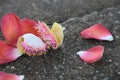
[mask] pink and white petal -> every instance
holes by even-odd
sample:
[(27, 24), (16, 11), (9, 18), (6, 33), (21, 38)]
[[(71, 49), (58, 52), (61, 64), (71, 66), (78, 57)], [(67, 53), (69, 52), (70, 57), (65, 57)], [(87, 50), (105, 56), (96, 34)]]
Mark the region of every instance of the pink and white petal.
[(22, 34), (31, 33), (35, 35), (38, 35), (37, 31), (32, 27), (34, 26), (38, 23), (35, 21), (30, 19), (24, 18), (26, 19), (21, 19), (20, 21), (22, 30)]
[(104, 26), (100, 24), (96, 24), (82, 31), (81, 34), (84, 38), (92, 38), (100, 40), (104, 40), (111, 41), (113, 40), (113, 37), (109, 30)]
[(0, 80), (23, 80), (24, 79), (24, 75), (20, 75), (20, 76), (14, 74), (8, 73), (1, 71), (0, 72)]
[(19, 57), (23, 54), (19, 52), (17, 48), (7, 45), (4, 41), (0, 40), (0, 64), (3, 64), (14, 61)]
[(104, 47), (99, 45), (97, 46), (96, 46), (85, 51), (81, 51), (77, 52), (77, 53), (83, 61), (87, 62), (88, 63), (93, 63), (100, 60), (102, 57), (103, 56), (104, 48)]
[(20, 36), (22, 32), (21, 33), (21, 28), (20, 24), (19, 19), (15, 14), (11, 13), (4, 15), (1, 20), (1, 24), (0, 25), (1, 25), (1, 29), (4, 36), (8, 43), (14, 46), (16, 46), (17, 41), (19, 36)]
[(33, 34), (29, 33), (27, 34), (25, 34), (20, 37), (18, 41), (17, 46), (20, 52), (22, 53), (26, 53), (28, 55), (41, 55), (46, 53), (46, 44), (38, 37)]

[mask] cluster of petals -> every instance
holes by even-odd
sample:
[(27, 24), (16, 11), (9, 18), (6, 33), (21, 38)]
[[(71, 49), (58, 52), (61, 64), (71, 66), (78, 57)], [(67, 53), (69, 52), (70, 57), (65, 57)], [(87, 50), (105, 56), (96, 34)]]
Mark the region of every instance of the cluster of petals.
[(10, 62), (15, 60), (19, 57), (24, 53), (28, 55), (41, 55), (46, 53), (48, 49), (52, 49), (51, 48), (55, 49), (59, 46), (62, 45), (64, 35), (63, 34), (63, 29), (61, 25), (55, 22), (52, 26), (51, 30), (44, 22), (42, 22), (33, 20), (25, 18), (23, 19), (19, 19), (19, 17), (12, 13), (8, 13), (10, 14), (7, 14), (2, 17), (0, 25), (1, 25), (1, 30), (5, 39), (5, 42), (4, 40), (0, 40), (0, 64), (2, 64)]
[[(47, 49), (57, 49), (61, 44), (62, 46), (64, 36), (63, 31), (63, 29), (61, 25), (55, 22), (53, 24), (51, 30), (47, 24), (41, 21), (37, 21), (26, 18), (22, 19), (19, 18), (16, 14), (12, 13), (7, 13), (9, 14), (4, 15), (1, 20), (0, 25), (1, 30), (5, 40), (0, 40), (0, 64), (3, 64), (14, 61), (18, 58), (24, 54), (26, 54), (30, 56), (33, 55), (38, 55), (47, 54), (45, 53), (49, 50)], [(7, 73), (0, 71), (0, 80), (23, 80), (24, 78), (24, 76), (18, 76), (13, 74)]]
[[(108, 41), (112, 41), (113, 39), (113, 37), (109, 30), (104, 26), (101, 24), (97, 24), (93, 25), (90, 27), (84, 30), (79, 34), (81, 34), (83, 38), (88, 39), (104, 40)], [(100, 45), (99, 45), (97, 46), (96, 46), (87, 50), (83, 51), (78, 51), (77, 53), (83, 61), (87, 62), (88, 63), (93, 63), (100, 60), (102, 58), (104, 51), (104, 47)]]

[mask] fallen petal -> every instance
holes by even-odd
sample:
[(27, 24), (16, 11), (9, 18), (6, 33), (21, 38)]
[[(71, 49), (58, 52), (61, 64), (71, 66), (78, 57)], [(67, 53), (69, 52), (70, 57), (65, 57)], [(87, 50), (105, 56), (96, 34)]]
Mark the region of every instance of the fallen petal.
[(55, 24), (54, 22), (51, 29), (51, 33), (55, 35), (57, 39), (57, 47), (63, 44), (63, 37), (64, 39), (63, 29), (61, 25), (55, 22)]
[(19, 19), (15, 14), (11, 13), (4, 15), (1, 20), (1, 25), (0, 23), (2, 31), (2, 32), (4, 36), (8, 43), (14, 46), (16, 46), (17, 41), (19, 36), (20, 36), (22, 32), (21, 33), (21, 28), (20, 24)]
[(46, 53), (46, 44), (38, 37), (33, 34), (29, 33), (30, 34), (25, 34), (21, 36), (18, 40), (18, 41), (17, 45), (19, 50), (20, 50), (21, 53), (26, 53), (28, 55), (41, 55)]
[(86, 29), (81, 32), (81, 35), (85, 38), (92, 38), (100, 40), (104, 40), (111, 41), (113, 40), (113, 37), (107, 28), (100, 24), (96, 24), (92, 26), (91, 27)]
[(15, 60), (22, 55), (17, 49), (18, 48), (15, 48), (6, 44), (4, 41), (0, 40), (0, 64), (2, 64), (14, 61)]
[(88, 63), (93, 63), (101, 59), (103, 55), (104, 49), (104, 47), (99, 45), (100, 46), (96, 46), (92, 48), (85, 51), (81, 51), (77, 52), (77, 53), (83, 61), (87, 62)]
[(20, 76), (14, 74), (8, 73), (1, 71), (0, 72), (0, 80), (23, 80), (24, 79), (24, 75), (20, 75)]
[(40, 22), (40, 20), (37, 25), (33, 27), (37, 30), (37, 31), (39, 35), (39, 36), (47, 45), (49, 49), (51, 47), (55, 49), (57, 48), (57, 40), (55, 35), (51, 33), (50, 29), (49, 28), (44, 22)]
[(29, 19), (25, 18), (25, 19), (20, 20), (22, 30), (22, 34), (31, 33), (35, 35), (38, 35), (37, 31), (32, 27), (35, 26), (36, 22), (36, 21)]

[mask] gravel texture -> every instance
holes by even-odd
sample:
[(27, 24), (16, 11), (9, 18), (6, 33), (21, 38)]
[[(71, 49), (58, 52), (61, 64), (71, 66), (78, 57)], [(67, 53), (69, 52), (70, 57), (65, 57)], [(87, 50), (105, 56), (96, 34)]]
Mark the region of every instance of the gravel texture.
[(48, 24), (52, 24), (54, 21), (61, 22), (65, 21), (66, 19), (74, 17), (78, 17), (78, 16), (80, 17), (86, 14), (93, 12), (95, 10), (99, 11), (103, 9), (108, 7), (117, 6), (120, 2), (119, 0), (103, 0), (105, 1), (101, 0), (0, 0), (0, 11), (1, 15), (0, 16), (4, 15), (4, 14), (9, 12), (13, 12), (20, 16), (21, 18), (25, 17), (34, 19), (38, 20), (42, 20), (48, 23)]
[[(35, 19), (40, 19), (44, 20), (48, 22), (49, 25), (53, 21), (58, 19), (51, 17), (55, 15), (55, 18), (58, 14), (61, 18), (57, 20), (59, 21), (60, 19), (61, 24), (66, 28), (64, 32), (65, 36), (63, 45), (56, 50), (50, 50), (46, 55), (40, 56), (31, 56), (31, 57), (24, 55), (14, 62), (2, 65), (0, 65), (0, 70), (16, 74), (21, 74), (25, 75), (25, 80), (120, 80), (120, 9), (119, 2), (118, 0), (103, 0), (105, 1), (99, 0), (91, 0), (97, 3), (95, 4), (89, 3), (90, 0), (74, 0), (76, 1), (81, 2), (81, 3), (84, 8), (79, 7), (79, 9), (75, 9), (75, 11), (83, 9), (83, 10), (83, 13), (79, 11), (74, 14), (74, 13), (69, 12), (70, 14), (65, 13), (65, 15), (59, 13), (58, 7), (47, 7), (45, 11), (47, 11), (50, 9), (51, 14), (53, 9), (53, 14), (49, 15), (51, 16), (46, 15), (47, 13), (42, 16), (43, 12), (40, 10), (44, 9), (43, 10), (46, 8), (43, 8), (39, 10), (39, 8), (35, 9), (33, 9), (35, 5), (39, 6), (44, 7), (41, 2), (40, 4), (42, 5), (39, 5), (38, 0), (30, 0), (30, 2), (27, 0), (21, 1), (23, 0), (15, 0), (15, 2), (6, 1), (4, 0), (3, 3), (1, 1), (0, 4), (4, 6), (0, 7), (0, 12), (2, 12), (0, 15), (1, 16), (9, 11), (17, 13), (19, 16), (24, 17), (29, 17)], [(96, 23), (100, 23), (106, 26), (110, 31), (114, 37), (114, 41), (110, 42), (106, 41), (99, 41), (91, 39), (90, 40), (86, 40), (81, 37), (79, 33), (86, 28)], [(97, 45), (101, 45), (105, 47), (105, 51), (103, 56), (101, 60), (97, 62), (92, 64), (88, 64), (82, 61), (76, 53), (77, 51), (81, 50), (85, 50), (92, 47)], [(67, 6), (68, 9), (70, 5), (71, 5), (68, 0), (63, 0), (64, 4), (61, 4)], [(48, 2), (50, 6), (49, 0), (42, 0), (40, 2), (44, 1), (47, 5)], [(53, 2), (58, 2), (58, 0), (50, 0)], [(116, 6), (114, 7), (104, 8), (108, 6)], [(99, 4), (103, 4), (104, 6), (99, 7)], [(90, 8), (90, 12), (84, 12), (85, 11), (89, 10)], [(65, 7), (62, 6), (60, 10), (61, 10)], [(83, 5), (82, 2), (84, 3), (88, 6)], [(28, 4), (24, 6), (23, 6), (26, 2)], [(81, 18), (80, 15), (85, 15)], [(75, 7), (79, 6), (77, 3)], [(50, 21), (46, 19), (49, 17)], [(65, 4), (69, 4), (69, 6), (65, 5)], [(12, 4), (10, 5), (5, 5), (7, 4)], [(98, 11), (102, 9), (104, 10), (100, 11)], [(76, 4), (73, 1), (74, 5)], [(72, 8), (69, 9), (73, 10)], [(20, 3), (15, 3), (18, 2)], [(53, 4), (52, 2), (51, 5)], [(32, 7), (29, 6), (31, 5)], [(18, 9), (15, 8), (17, 7)]]

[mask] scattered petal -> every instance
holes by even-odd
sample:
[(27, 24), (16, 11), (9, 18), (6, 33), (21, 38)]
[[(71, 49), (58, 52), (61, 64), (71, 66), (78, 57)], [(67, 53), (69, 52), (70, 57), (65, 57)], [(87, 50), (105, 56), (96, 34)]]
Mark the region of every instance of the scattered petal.
[(49, 49), (51, 47), (55, 49), (57, 48), (57, 40), (55, 35), (51, 33), (50, 29), (49, 28), (44, 22), (40, 22), (40, 20), (37, 25), (33, 27), (37, 30), (37, 31), (39, 35), (39, 36), (47, 45)]
[(54, 22), (51, 29), (51, 33), (55, 35), (57, 39), (57, 47), (63, 44), (63, 37), (64, 39), (63, 29), (61, 25), (55, 22), (55, 24)]
[(81, 32), (81, 35), (85, 38), (92, 38), (100, 40), (104, 40), (111, 41), (113, 40), (113, 37), (107, 28), (100, 24), (96, 24), (92, 26), (91, 27), (86, 29)]
[(4, 42), (5, 41), (0, 40), (0, 64), (2, 64), (14, 61), (15, 60), (22, 55), (17, 49), (18, 48), (15, 48), (11, 46), (10, 46)]
[(21, 34), (22, 33), (20, 24), (19, 19), (15, 14), (11, 13), (4, 15), (1, 20), (1, 26), (2, 32), (4, 36), (8, 43), (14, 46), (16, 46), (16, 45), (18, 38)]
[(25, 19), (20, 20), (22, 30), (22, 34), (31, 33), (35, 35), (38, 35), (37, 31), (32, 27), (36, 25), (34, 24), (38, 23), (33, 20), (25, 18)]
[(81, 51), (77, 52), (77, 53), (83, 61), (87, 62), (88, 63), (93, 63), (101, 59), (103, 55), (104, 49), (104, 47), (99, 45), (100, 46), (96, 46), (92, 48), (85, 51)]
[(14, 74), (8, 73), (1, 71), (0, 72), (0, 80), (23, 80), (24, 79), (24, 75), (20, 75), (20, 76)]
[(17, 44), (18, 48), (19, 49), (21, 53), (26, 53), (28, 55), (41, 55), (46, 53), (46, 44), (38, 37), (33, 34), (29, 33), (30, 34), (25, 34), (20, 37)]

